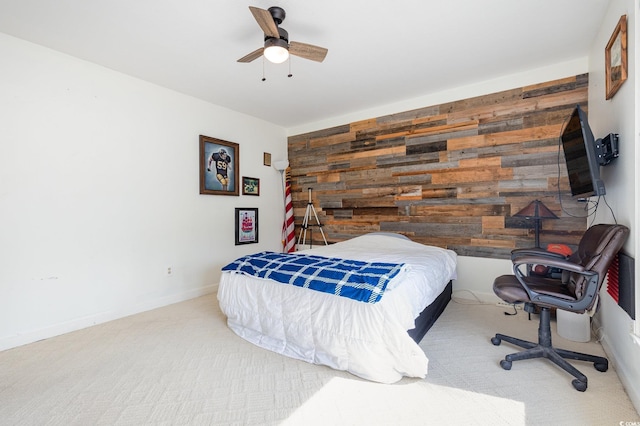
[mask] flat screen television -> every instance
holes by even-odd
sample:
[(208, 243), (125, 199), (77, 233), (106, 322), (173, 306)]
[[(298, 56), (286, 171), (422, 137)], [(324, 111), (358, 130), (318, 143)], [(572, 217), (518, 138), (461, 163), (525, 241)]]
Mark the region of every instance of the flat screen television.
[(582, 198), (605, 195), (606, 193), (604, 182), (600, 179), (600, 166), (598, 150), (595, 139), (588, 123), (586, 113), (577, 105), (561, 133), (561, 137), (572, 196)]

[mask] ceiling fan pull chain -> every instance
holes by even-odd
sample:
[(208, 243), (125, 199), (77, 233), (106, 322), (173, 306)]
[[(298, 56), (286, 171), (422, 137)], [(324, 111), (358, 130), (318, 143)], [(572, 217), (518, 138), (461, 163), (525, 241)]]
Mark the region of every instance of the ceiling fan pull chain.
[(265, 73), (265, 59), (263, 55), (262, 73), (263, 74), (262, 76), (262, 80), (260, 80), (264, 82), (266, 80)]
[(291, 66), (291, 56), (289, 56), (288, 62), (289, 68), (289, 72), (288, 77), (290, 78), (292, 77)]

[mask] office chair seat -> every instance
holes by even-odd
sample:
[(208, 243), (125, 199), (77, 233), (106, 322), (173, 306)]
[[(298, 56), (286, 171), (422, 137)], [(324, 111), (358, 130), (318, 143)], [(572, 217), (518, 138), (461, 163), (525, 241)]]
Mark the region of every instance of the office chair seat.
[[(509, 303), (522, 303), (530, 299), (528, 294), (515, 275), (504, 275), (495, 279), (494, 284), (494, 292), (503, 300)], [(558, 285), (557, 280), (548, 278), (532, 276), (527, 278), (530, 286), (535, 287), (537, 292), (570, 301), (571, 300), (575, 301), (576, 299), (570, 292), (566, 285)]]

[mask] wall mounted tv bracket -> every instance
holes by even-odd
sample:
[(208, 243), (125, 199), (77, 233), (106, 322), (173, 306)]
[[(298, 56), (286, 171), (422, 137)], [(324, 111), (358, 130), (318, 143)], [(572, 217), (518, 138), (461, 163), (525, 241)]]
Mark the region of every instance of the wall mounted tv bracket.
[(619, 135), (617, 134), (611, 133), (602, 139), (597, 139), (595, 145), (599, 165), (604, 166), (609, 164), (613, 159), (617, 158), (619, 154), (618, 147)]

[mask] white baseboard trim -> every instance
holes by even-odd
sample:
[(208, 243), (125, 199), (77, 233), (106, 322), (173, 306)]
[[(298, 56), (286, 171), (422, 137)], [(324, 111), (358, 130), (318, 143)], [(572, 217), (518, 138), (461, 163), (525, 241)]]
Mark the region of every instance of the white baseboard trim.
[[(628, 370), (624, 363), (620, 361), (620, 357), (614, 346), (611, 345), (605, 335), (600, 341), (607, 356), (610, 362), (614, 366), (616, 373), (622, 384), (631, 402), (637, 411), (640, 413), (640, 384), (630, 380), (629, 377), (634, 377), (633, 373), (626, 371)], [(598, 316), (594, 316), (592, 320), (593, 324), (592, 328), (598, 330), (601, 326)], [(629, 337), (633, 339), (634, 335)]]
[(0, 338), (0, 351), (9, 349), (82, 329), (132, 315), (188, 300), (212, 293), (217, 292), (218, 284), (213, 284), (207, 286), (155, 299), (144, 301), (134, 305), (123, 307), (113, 310), (94, 314), (62, 323), (56, 324), (40, 329), (31, 331), (18, 335)]

